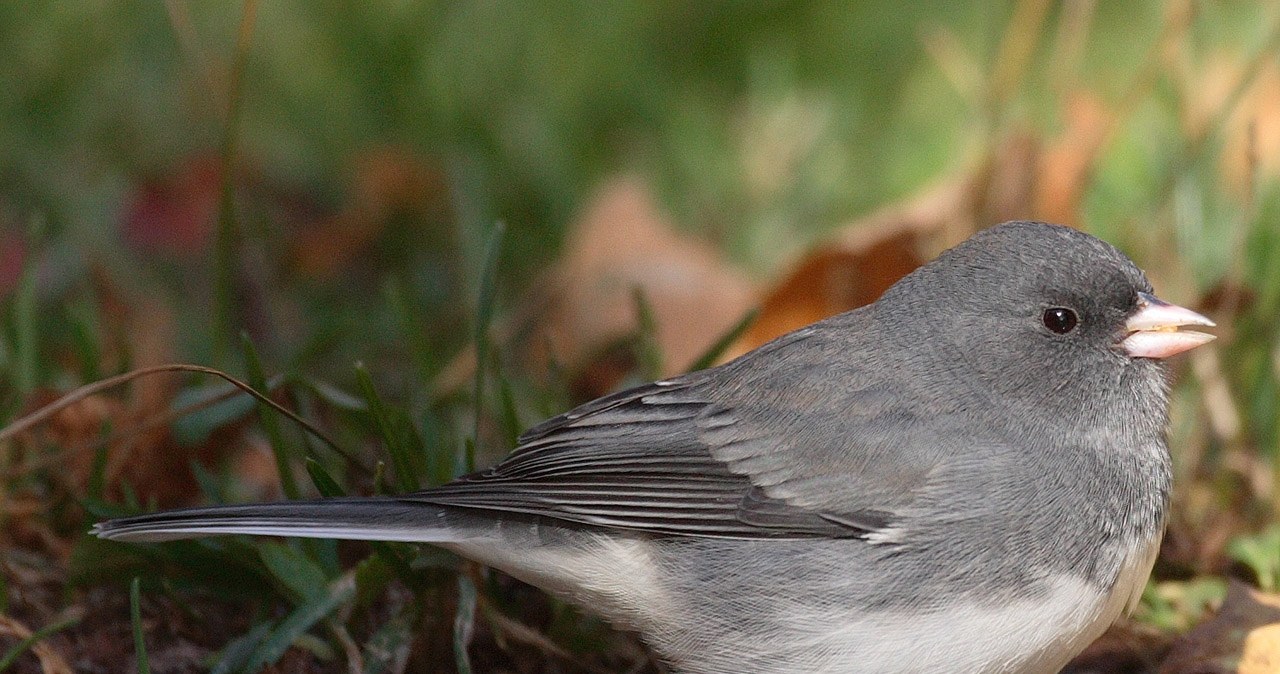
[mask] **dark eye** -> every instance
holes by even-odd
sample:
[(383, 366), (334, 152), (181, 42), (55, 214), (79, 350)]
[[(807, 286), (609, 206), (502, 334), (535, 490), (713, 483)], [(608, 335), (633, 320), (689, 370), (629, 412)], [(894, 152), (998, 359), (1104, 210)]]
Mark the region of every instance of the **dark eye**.
[(1043, 322), (1045, 326), (1053, 332), (1059, 334), (1064, 334), (1073, 330), (1078, 325), (1078, 318), (1075, 312), (1069, 308), (1059, 307), (1052, 307), (1044, 311), (1043, 318)]

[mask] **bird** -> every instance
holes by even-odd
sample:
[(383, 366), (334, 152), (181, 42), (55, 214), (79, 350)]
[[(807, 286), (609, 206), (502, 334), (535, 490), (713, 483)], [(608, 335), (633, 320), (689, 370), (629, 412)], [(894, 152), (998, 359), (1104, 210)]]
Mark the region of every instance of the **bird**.
[(1202, 314), (1158, 299), (1144, 273), (1117, 248), (1078, 229), (1018, 220), (982, 230), (901, 279), (872, 304), (802, 327), (722, 365), (630, 388), (584, 404), (526, 430), (510, 455), (492, 467), (413, 494), (187, 508), (104, 521), (92, 529), (98, 537), (143, 543), (226, 533), (432, 543), (528, 582), (636, 632), (676, 671), (687, 674), (908, 673), (1055, 673), (1139, 601), (1165, 530), (1172, 477), (1167, 442), (1169, 357), (1210, 342), (1214, 335), (1186, 328), (1215, 325)]

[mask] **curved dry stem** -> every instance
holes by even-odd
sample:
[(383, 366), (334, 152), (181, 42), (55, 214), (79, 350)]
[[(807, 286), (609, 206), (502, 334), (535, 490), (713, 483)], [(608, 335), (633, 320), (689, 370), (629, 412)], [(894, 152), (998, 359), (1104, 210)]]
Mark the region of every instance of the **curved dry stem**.
[(80, 386), (54, 401), (15, 421), (0, 431), (0, 443), (9, 440), (21, 433), (49, 420), (56, 413), (91, 396), (141, 377), (159, 373), (190, 372), (210, 375), (220, 378), (293, 421), (341, 455), (347, 456), (336, 443), (311, 423), (243, 382), (217, 369), (196, 365), (179, 363), (142, 368)]

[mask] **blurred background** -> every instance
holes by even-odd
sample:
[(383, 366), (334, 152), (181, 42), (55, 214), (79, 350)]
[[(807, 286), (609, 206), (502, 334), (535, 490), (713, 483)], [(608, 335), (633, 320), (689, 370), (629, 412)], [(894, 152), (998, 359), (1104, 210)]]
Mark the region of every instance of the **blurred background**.
[[(1242, 633), (1205, 620), (1224, 598), (1243, 616), (1227, 626), (1280, 623), (1280, 612), (1230, 579), (1275, 593), (1280, 582), (1276, 484), (1280, 465), (1280, 6), (1267, 2), (1189, 0), (933, 2), (787, 0), (676, 2), (186, 2), (3, 3), (0, 7), (0, 427), (0, 526), (7, 594), (0, 604), (0, 663), (26, 671), (119, 671), (111, 663), (136, 663), (140, 637), (153, 671), (659, 671), (635, 640), (515, 582), (426, 549), (236, 540), (161, 546), (113, 546), (83, 537), (93, 518), (152, 507), (341, 492), (401, 491), (439, 482), (504, 455), (522, 427), (617, 387), (719, 361), (812, 320), (868, 302), (904, 273), (979, 229), (1007, 219), (1042, 219), (1078, 227), (1115, 243), (1148, 271), (1161, 296), (1217, 319), (1219, 341), (1177, 364), (1171, 436), (1178, 481), (1169, 536), (1137, 620), (1091, 652), (1098, 671), (1177, 671), (1241, 655)], [(210, 375), (151, 374), (81, 390), (69, 404), (48, 405), (81, 386), (173, 361), (213, 367), (245, 380), (314, 425), (337, 449)], [(1197, 650), (1178, 638), (1198, 624), (1210, 631)], [(142, 580), (138, 616), (130, 619), (128, 581)]]

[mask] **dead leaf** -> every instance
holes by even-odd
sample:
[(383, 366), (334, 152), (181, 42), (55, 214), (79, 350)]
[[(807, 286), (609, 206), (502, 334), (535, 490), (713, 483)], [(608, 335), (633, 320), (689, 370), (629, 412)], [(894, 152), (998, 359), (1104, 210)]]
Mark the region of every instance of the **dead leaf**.
[(1115, 124), (1116, 115), (1091, 91), (1080, 90), (1070, 94), (1064, 104), (1063, 113), (1065, 128), (1059, 136), (1048, 141), (1040, 158), (1035, 189), (1035, 216), (1040, 219), (1061, 224), (1079, 226), (1081, 222), (1080, 206), (1100, 152), (1105, 141)]
[(1280, 175), (1280, 65), (1273, 60), (1268, 60), (1261, 65), (1256, 78), (1227, 121), (1220, 158), (1223, 175), (1222, 187), (1247, 203), (1259, 175), (1273, 177)]
[(644, 294), (656, 317), (656, 340), (664, 357), (663, 374), (674, 374), (683, 370), (752, 307), (753, 289), (744, 274), (729, 266), (710, 245), (676, 233), (670, 219), (661, 212), (649, 188), (635, 177), (620, 177), (603, 186), (566, 235), (567, 250), (552, 280), (554, 296), (539, 331), (546, 339), (536, 341), (555, 355), (570, 362), (635, 330), (637, 323), (633, 294), (637, 289)]
[(866, 231), (865, 241), (850, 244), (842, 243), (821, 248), (804, 258), (763, 301), (760, 315), (727, 356), (738, 355), (787, 332), (830, 316), (873, 302), (893, 283), (923, 263), (915, 233), (907, 231)]
[[(517, 344), (530, 372), (545, 372), (553, 360), (579, 373), (603, 353), (605, 363), (611, 363), (607, 347), (636, 332), (638, 324), (634, 294), (640, 291), (654, 314), (657, 344), (662, 355), (661, 371), (665, 376), (683, 371), (752, 308), (754, 289), (743, 273), (729, 265), (710, 245), (677, 233), (648, 187), (636, 176), (619, 176), (605, 183), (565, 234), (566, 247), (560, 261), (519, 302), (523, 312), (496, 327), (499, 341)], [(437, 390), (450, 391), (470, 380), (475, 354), (469, 351), (457, 358), (437, 379)], [(620, 375), (630, 369), (626, 363), (596, 369), (581, 390), (584, 395), (600, 395), (614, 388)]]
[(1159, 674), (1276, 674), (1280, 667), (1280, 596), (1265, 594), (1233, 579), (1229, 585), (1223, 604), (1214, 618), (1196, 627), (1178, 639), (1159, 669)]
[(1280, 622), (1253, 629), (1245, 638), (1244, 651), (1238, 667), (1238, 674), (1274, 674), (1280, 671)]
[[(63, 657), (43, 639), (31, 645), (31, 650), (38, 659), (43, 674), (70, 674), (74, 671)], [(0, 635), (20, 640), (30, 638), (33, 633), (29, 628), (17, 620), (6, 615), (0, 614)]]
[(292, 246), (292, 267), (301, 275), (313, 278), (331, 279), (351, 268), (355, 262), (370, 252), (391, 223), (402, 223), (412, 227), (427, 227), (448, 220), (448, 190), (443, 173), (415, 156), (398, 148), (387, 147), (368, 150), (358, 155), (353, 162), (351, 196), (341, 211), (331, 217), (299, 225), (294, 235), (289, 237)]
[(780, 335), (826, 317), (875, 301), (889, 286), (946, 247), (953, 231), (972, 232), (972, 225), (962, 221), (965, 210), (962, 206), (969, 192), (969, 183), (964, 180), (951, 180), (935, 186), (906, 202), (888, 207), (842, 228), (840, 233), (790, 265), (790, 270), (764, 296), (759, 317), (747, 331), (724, 355), (729, 358), (745, 353)]
[(4, 300), (17, 284), (27, 259), (26, 244), (16, 232), (9, 231), (0, 233), (0, 300)]
[(221, 173), (218, 156), (206, 154), (194, 156), (165, 176), (145, 180), (136, 187), (124, 212), (120, 227), (124, 240), (142, 253), (166, 255), (179, 258), (197, 258), (205, 255), (212, 237), (218, 207)]
[(1061, 674), (1130, 674), (1152, 671), (1168, 650), (1170, 638), (1150, 628), (1133, 622), (1125, 621), (1113, 626), (1075, 658), (1063, 669)]
[[(128, 484), (141, 501), (166, 506), (185, 504), (199, 492), (190, 465), (194, 461), (209, 465), (239, 444), (229, 442), (240, 428), (223, 429), (198, 447), (179, 446), (171, 430), (174, 398), (180, 382), (175, 376), (140, 377), (127, 387), (87, 397), (55, 413), (49, 421), (18, 436), (16, 462), (9, 468), (13, 474), (55, 468), (50, 474), (67, 495), (82, 496), (98, 468), (99, 448), (105, 443), (104, 483), (110, 494), (118, 495), (121, 484)], [(172, 309), (153, 298), (131, 306), (113, 303), (103, 305), (117, 310), (103, 320), (119, 324), (121, 333), (130, 337), (131, 362), (138, 369), (174, 362), (175, 320)], [(28, 398), (19, 417), (23, 416), (59, 399), (65, 391), (38, 390)], [(19, 493), (9, 498), (19, 499), (25, 494)]]

